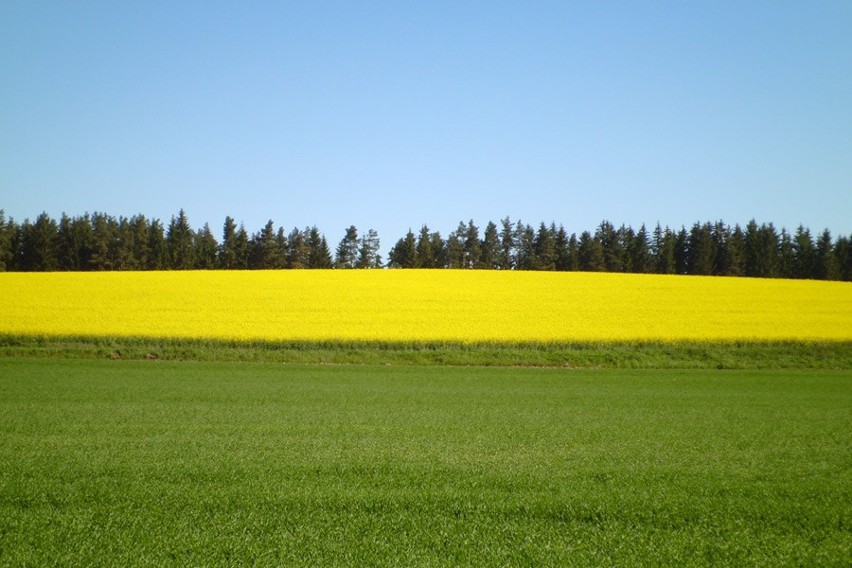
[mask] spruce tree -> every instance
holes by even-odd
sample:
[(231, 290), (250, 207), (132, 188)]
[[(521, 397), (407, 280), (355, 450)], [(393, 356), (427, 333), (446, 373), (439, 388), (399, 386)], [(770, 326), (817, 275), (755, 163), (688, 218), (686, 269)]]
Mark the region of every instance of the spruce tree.
[(223, 232), (222, 241), (219, 247), (217, 261), (218, 268), (227, 269), (236, 268), (237, 261), (236, 258), (236, 244), (235, 240), (237, 228), (235, 221), (232, 217), (226, 216), (223, 227)]
[(200, 269), (211, 269), (216, 268), (218, 243), (217, 243), (207, 222), (200, 230), (199, 228), (194, 240), (195, 252), (195, 268)]
[(600, 272), (605, 270), (602, 245), (596, 237), (593, 237), (589, 231), (585, 231), (581, 233), (578, 244), (579, 268), (581, 271), (592, 272)]
[(195, 263), (194, 252), (194, 233), (191, 228), (184, 210), (181, 209), (177, 217), (172, 216), (166, 235), (166, 241), (169, 259), (169, 268), (177, 270), (184, 270), (193, 268)]
[(500, 251), (498, 264), (498, 268), (505, 270), (509, 270), (515, 267), (516, 242), (515, 241), (515, 230), (509, 217), (508, 216), (501, 220), (500, 243)]
[(435, 257), (432, 245), (432, 238), (428, 226), (424, 224), (421, 228), (418, 235), (415, 251), (415, 264), (421, 268), (436, 268)]
[(481, 244), (480, 258), (477, 267), (487, 269), (494, 269), (499, 267), (500, 247), (500, 240), (496, 224), (490, 221), (486, 226)]

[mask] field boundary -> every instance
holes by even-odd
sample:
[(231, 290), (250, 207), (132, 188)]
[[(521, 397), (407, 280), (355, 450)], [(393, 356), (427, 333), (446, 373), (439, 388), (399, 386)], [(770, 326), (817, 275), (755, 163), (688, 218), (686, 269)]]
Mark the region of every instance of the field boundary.
[(345, 341), (250, 341), (125, 337), (79, 336), (31, 336), (0, 334), (0, 357), (12, 358), (105, 359), (290, 363), (299, 364), (370, 364), (480, 366), (521, 366), (598, 368), (725, 369), (852, 369), (852, 341), (719, 341), (707, 342), (691, 341), (675, 342), (641, 341), (550, 343), (535, 342), (497, 343)]

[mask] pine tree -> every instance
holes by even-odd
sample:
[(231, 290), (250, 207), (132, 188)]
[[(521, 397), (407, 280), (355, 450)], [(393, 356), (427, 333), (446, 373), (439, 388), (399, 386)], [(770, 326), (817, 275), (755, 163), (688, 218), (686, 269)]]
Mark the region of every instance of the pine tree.
[(366, 235), (361, 237), (359, 249), (359, 255), (357, 265), (358, 268), (382, 268), (382, 260), (378, 252), (380, 248), (380, 240), (377, 232), (373, 229), (369, 229)]
[(335, 265), (339, 268), (350, 269), (355, 268), (358, 258), (359, 238), (357, 228), (352, 224), (346, 231), (345, 235), (339, 244), (336, 250), (336, 256)]
[(307, 268), (309, 263), (309, 248), (306, 241), (305, 236), (298, 228), (294, 228), (288, 235), (287, 244), (287, 249), (286, 262), (287, 268), (294, 269), (300, 269)]

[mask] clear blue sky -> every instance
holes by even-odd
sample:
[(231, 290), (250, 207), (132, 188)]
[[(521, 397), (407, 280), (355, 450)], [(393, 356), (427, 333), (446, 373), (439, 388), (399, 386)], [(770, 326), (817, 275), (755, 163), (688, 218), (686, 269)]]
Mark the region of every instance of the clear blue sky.
[(102, 211), (118, 216), (140, 213), (166, 221), (182, 207), (195, 228), (208, 221), (218, 238), (226, 214), (256, 232), (270, 217), (278, 227), (318, 225), (334, 246), (349, 225), (378, 229), (385, 250), (410, 227), (416, 231), (424, 222), (445, 236), (462, 220), (473, 219), (482, 227), (507, 215), (531, 223), (556, 221), (572, 233), (594, 228), (603, 219), (633, 225), (660, 223), (674, 227), (719, 219), (744, 225), (751, 217), (793, 230), (798, 224), (839, 233), (852, 233), (852, 1), (729, 1), (685, 2), (454, 1), (88, 2), (6, 0), (0, 3), (0, 208), (16, 219)]

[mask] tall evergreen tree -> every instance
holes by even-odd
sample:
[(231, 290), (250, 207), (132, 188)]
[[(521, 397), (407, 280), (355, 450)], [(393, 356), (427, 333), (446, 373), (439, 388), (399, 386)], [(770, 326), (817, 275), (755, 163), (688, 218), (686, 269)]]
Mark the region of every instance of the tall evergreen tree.
[(14, 224), (13, 220), (6, 220), (4, 210), (0, 208), (0, 272), (12, 270), (13, 248), (12, 246), (14, 230)]
[(168, 250), (163, 226), (161, 222), (155, 219), (150, 222), (148, 229), (148, 239), (147, 241), (149, 254), (147, 268), (150, 270), (163, 270), (167, 269), (169, 265)]
[(359, 256), (357, 264), (357, 268), (382, 268), (382, 260), (379, 254), (380, 246), (380, 239), (378, 233), (373, 229), (369, 229), (366, 235), (361, 236), (359, 251)]
[(288, 235), (287, 244), (286, 267), (292, 269), (302, 269), (309, 267), (310, 255), (310, 249), (306, 240), (304, 233), (295, 227)]
[(818, 279), (827, 280), (825, 279), (833, 280), (838, 278), (839, 273), (834, 254), (831, 235), (829, 230), (825, 229), (819, 236), (816, 241), (815, 252), (815, 272), (814, 277)]
[(516, 268), (520, 270), (535, 270), (538, 265), (535, 248), (535, 230), (528, 224), (523, 224), (519, 220), (516, 226), (515, 243), (516, 241)]
[(602, 248), (605, 272), (623, 272), (625, 263), (624, 261), (625, 253), (623, 246), (623, 242), (618, 232), (610, 221), (604, 219), (597, 228), (595, 235), (596, 240), (600, 243)]
[(515, 230), (510, 218), (508, 216), (501, 220), (500, 241), (500, 251), (498, 264), (498, 268), (504, 270), (509, 270), (515, 267), (515, 255), (516, 251)]
[(200, 269), (212, 269), (216, 267), (218, 245), (208, 223), (205, 223), (203, 227), (197, 231), (194, 244), (195, 246), (195, 268)]
[(793, 277), (802, 279), (815, 278), (815, 247), (809, 230), (801, 225), (799, 225), (793, 239)]
[(540, 224), (535, 236), (533, 245), (534, 255), (534, 264), (533, 269), (537, 270), (552, 271), (556, 269), (556, 253), (554, 239), (555, 226), (553, 232), (542, 222)]
[(477, 268), (492, 269), (499, 267), (500, 247), (500, 240), (496, 224), (492, 222), (488, 222), (484, 231), (480, 249), (480, 256)]
[(725, 270), (724, 275), (731, 276), (742, 276), (744, 272), (745, 254), (745, 235), (739, 225), (735, 225), (733, 229), (731, 230), (727, 240), (725, 259)]
[(792, 238), (785, 228), (782, 228), (779, 236), (778, 255), (777, 276), (781, 278), (793, 278), (795, 270), (795, 253)]
[(569, 247), (570, 240), (564, 227), (561, 224), (558, 229), (555, 231), (554, 246), (556, 258), (555, 259), (555, 269), (559, 271), (567, 271), (572, 270), (571, 265), (572, 263), (570, 245)]
[(6, 219), (4, 210), (0, 208), (0, 272), (3, 272), (12, 270), (12, 257), (13, 259), (12, 245), (14, 230), (12, 219)]
[(424, 224), (421, 228), (418, 235), (415, 250), (415, 264), (421, 268), (436, 268), (435, 257), (432, 245), (432, 238), (428, 226)]
[(398, 240), (394, 247), (390, 250), (388, 258), (388, 266), (392, 268), (413, 268), (417, 267), (416, 260), (417, 262), (416, 239), (410, 228), (405, 237)]
[(849, 282), (848, 281), (852, 280), (852, 243), (850, 243), (850, 237), (844, 236), (839, 236), (835, 243), (834, 250), (834, 255), (838, 271), (838, 279)]
[(317, 269), (325, 269), (332, 268), (333, 263), (329, 247), (325, 238), (316, 226), (306, 229), (307, 235), (307, 240), (309, 249), (308, 268)]
[(229, 269), (236, 268), (236, 243), (235, 241), (237, 226), (233, 218), (229, 216), (226, 216), (223, 227), (223, 234), (221, 243), (219, 246), (217, 258), (217, 267), (224, 269)]
[(651, 260), (649, 239), (646, 227), (643, 223), (638, 232), (633, 237), (630, 242), (629, 249), (629, 256), (631, 260), (630, 271), (636, 273), (646, 273), (651, 272)]
[(688, 252), (688, 259), (687, 270), (689, 274), (700, 275), (712, 275), (715, 265), (715, 248), (712, 236), (712, 230), (709, 223), (701, 224), (695, 223), (692, 228), (689, 235), (687, 248)]
[(447, 266), (451, 269), (458, 269), (465, 268), (465, 260), (464, 241), (459, 237), (458, 230), (450, 233), (447, 239), (446, 246)]
[(689, 266), (689, 236), (684, 226), (675, 234), (674, 241), (674, 250), (675, 272), (677, 274), (688, 274)]
[(250, 267), (254, 269), (272, 269), (280, 267), (280, 261), (277, 235), (273, 220), (270, 219), (260, 231), (253, 236), (251, 246), (250, 263)]
[(59, 270), (76, 271), (88, 270), (91, 266), (91, 258), (94, 236), (91, 222), (87, 213), (82, 217), (71, 218), (64, 214), (59, 222), (58, 243)]
[(20, 265), (22, 270), (29, 271), (49, 271), (56, 270), (58, 266), (58, 228), (57, 223), (44, 212), (36, 218), (35, 224), (25, 220), (21, 227), (20, 242)]
[(430, 234), (431, 249), (433, 256), (433, 266), (437, 268), (446, 268), (448, 264), (447, 255), (447, 247), (445, 242), (440, 233), (441, 232), (435, 231)]
[(583, 231), (580, 236), (578, 245), (579, 263), (579, 270), (589, 272), (600, 272), (605, 270), (604, 257), (602, 246), (599, 240), (591, 235), (590, 231)]
[(651, 252), (653, 259), (653, 272), (660, 274), (672, 274), (676, 272), (675, 259), (675, 244), (676, 240), (675, 236), (667, 226), (664, 231), (659, 222), (657, 222), (654, 230), (652, 239)]
[(353, 224), (346, 229), (345, 235), (338, 245), (336, 253), (335, 265), (339, 268), (350, 269), (355, 268), (358, 260), (359, 238), (357, 229)]
[(194, 251), (194, 233), (191, 228), (184, 210), (181, 209), (177, 217), (172, 216), (166, 235), (166, 241), (169, 258), (169, 266), (171, 269), (184, 270), (193, 268), (195, 264)]

